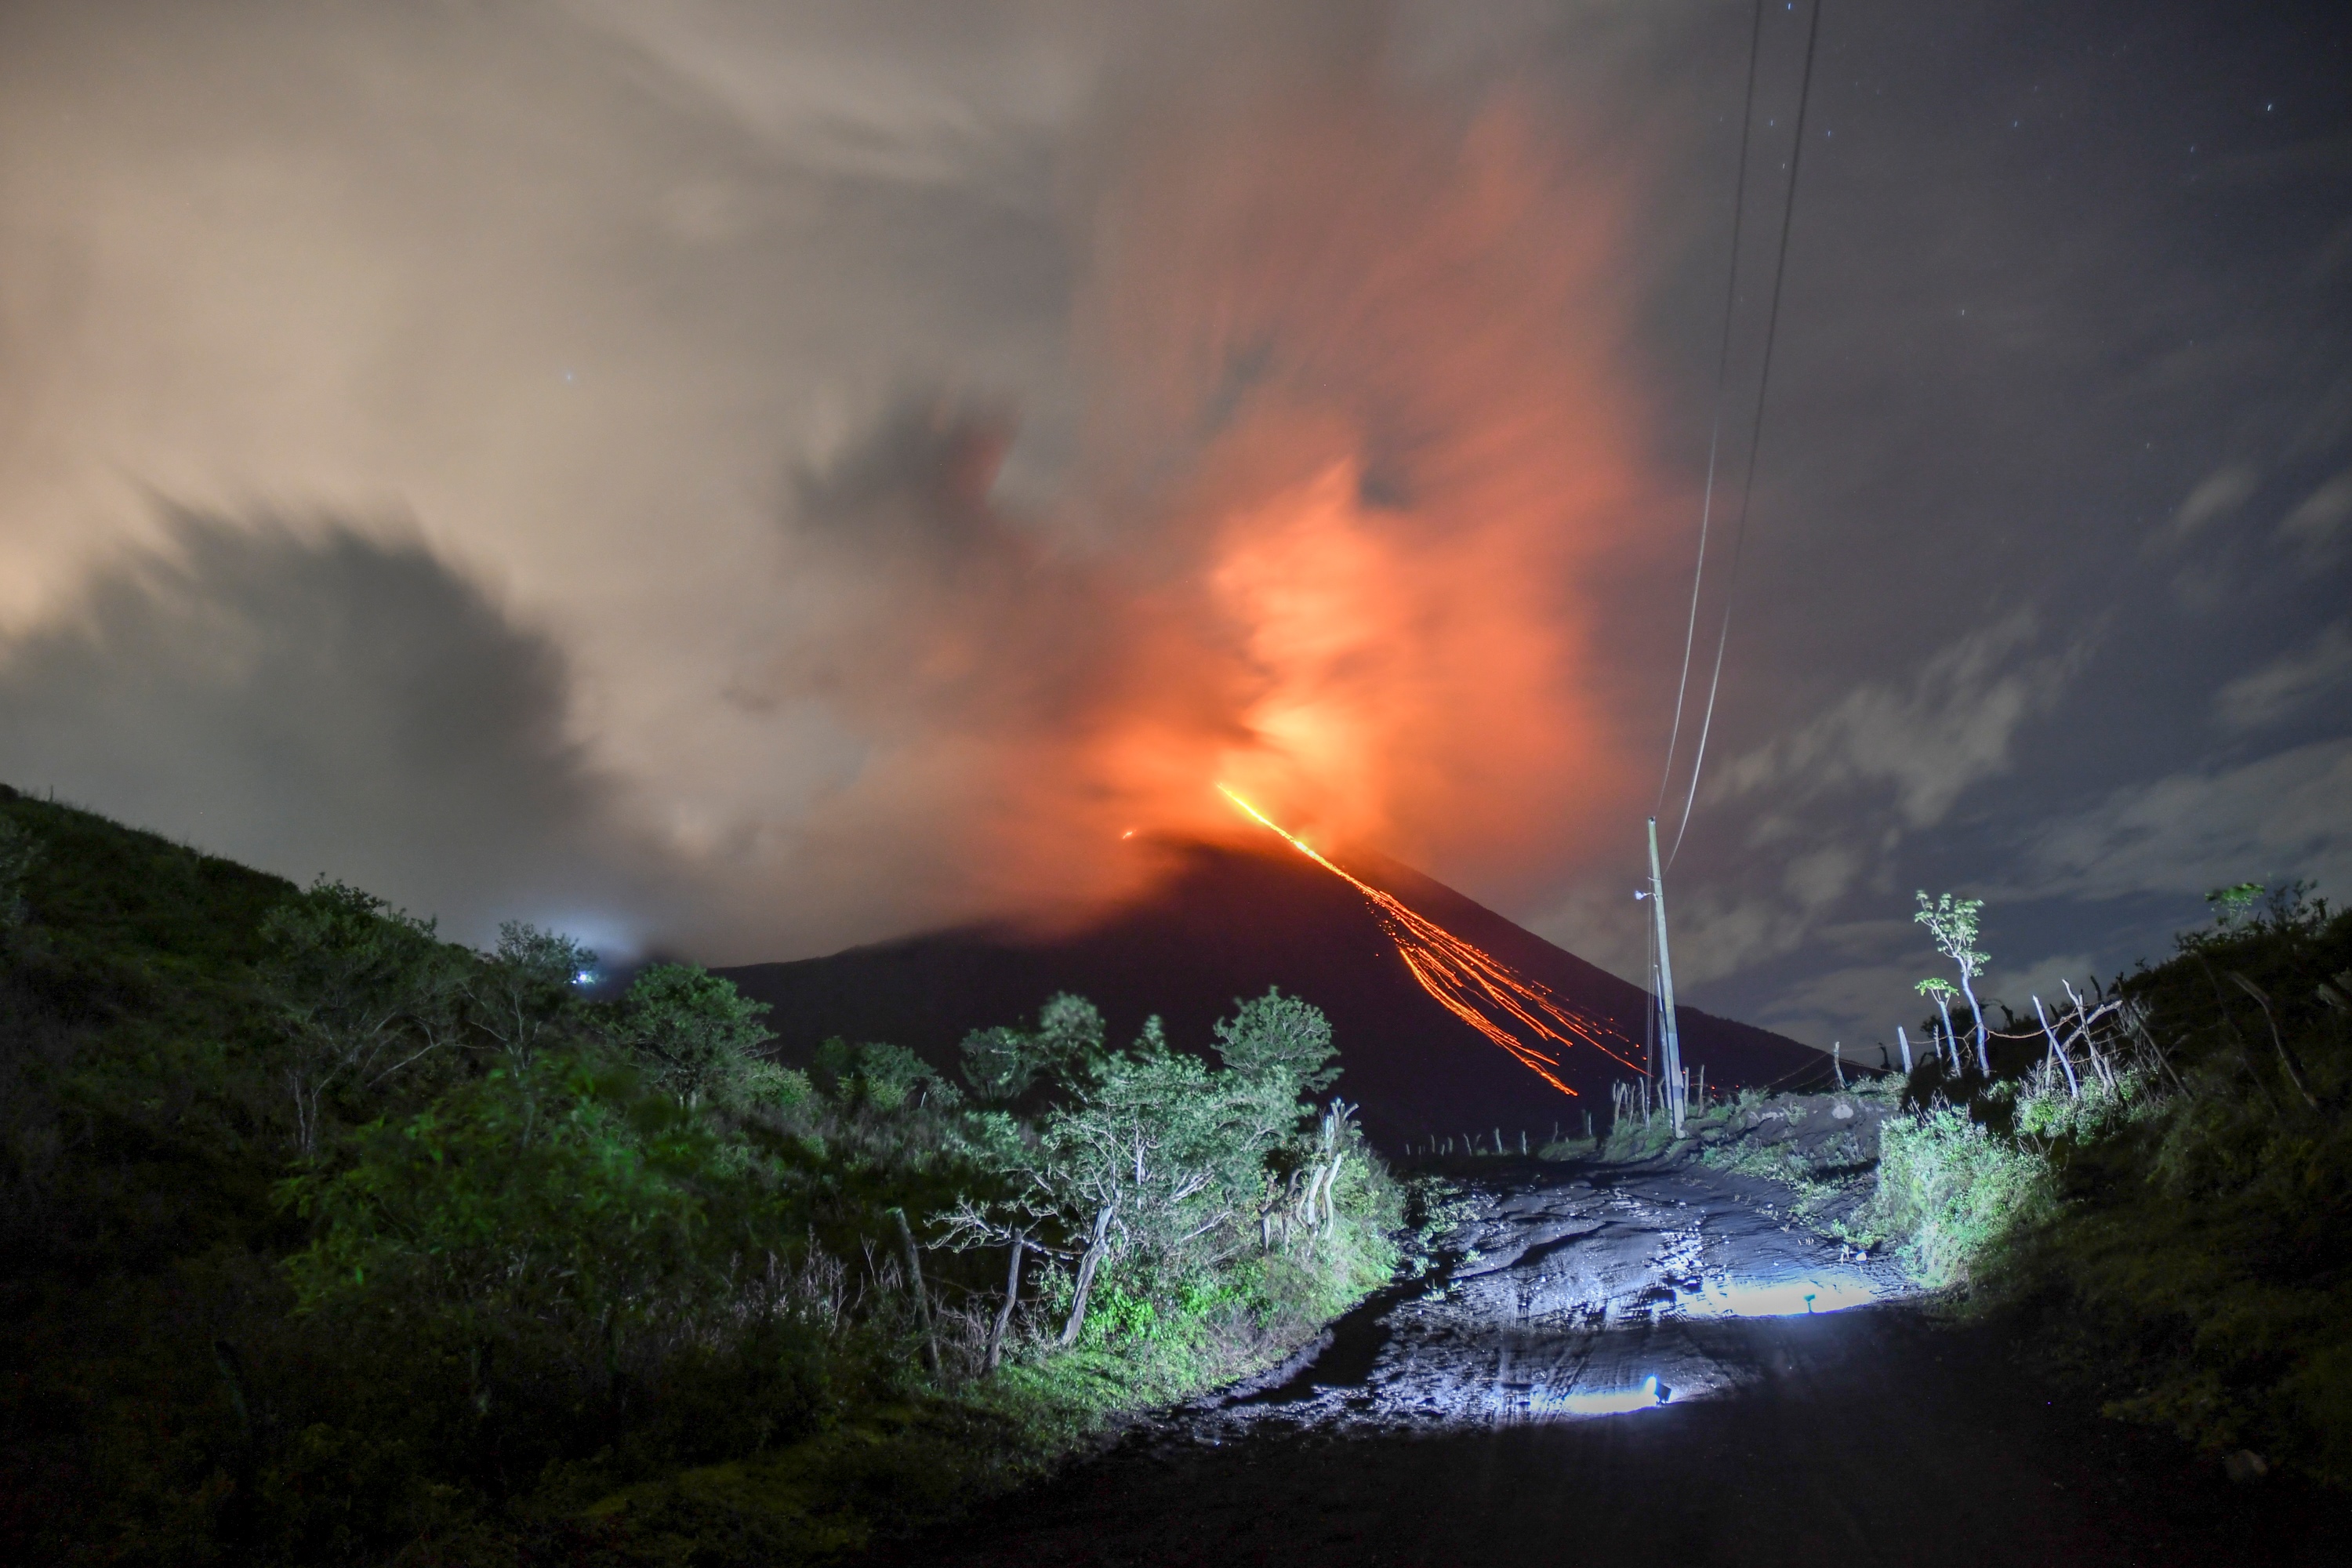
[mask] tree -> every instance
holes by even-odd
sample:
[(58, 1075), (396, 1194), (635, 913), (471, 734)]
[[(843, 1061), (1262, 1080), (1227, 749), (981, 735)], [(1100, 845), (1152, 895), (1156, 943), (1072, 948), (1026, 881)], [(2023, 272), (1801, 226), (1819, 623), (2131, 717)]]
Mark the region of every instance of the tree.
[(1954, 962), (1959, 973), (1959, 986), (1972, 1015), (1977, 1058), (1980, 1073), (1990, 1078), (1988, 1033), (1981, 1008), (1973, 992), (1972, 982), (1989, 963), (1989, 955), (1975, 948), (1982, 903), (1980, 900), (1956, 899), (1948, 890), (1932, 902), (1923, 889), (1918, 891), (1916, 922), (1927, 926), (1938, 950)]
[[(1289, 1140), (1311, 1108), (1299, 1102), (1303, 1074), (1328, 1082), (1328, 1026), (1313, 1007), (1272, 994), (1218, 1029), (1220, 1043), (1250, 1067), (1214, 1070), (1199, 1058), (1170, 1048), (1157, 1017), (1150, 1019), (1130, 1050), (1103, 1058), (1074, 1104), (1048, 1117), (1040, 1143), (1046, 1162), (1039, 1180), (1071, 1220), (1079, 1273), (1062, 1342), (1074, 1342), (1082, 1329), (1088, 1296), (1100, 1265), (1116, 1252), (1138, 1253), (1148, 1268), (1181, 1270), (1200, 1261), (1199, 1248), (1255, 1204), (1266, 1186), (1266, 1156)], [(1318, 1191), (1328, 1177), (1318, 1164)]]
[(1276, 986), (1262, 997), (1245, 1002), (1236, 1000), (1236, 1016), (1215, 1024), (1213, 1033), (1219, 1056), (1228, 1068), (1248, 1078), (1264, 1079), (1280, 1075), (1296, 1085), (1297, 1091), (1313, 1094), (1328, 1088), (1339, 1075), (1330, 1026), (1319, 1009), (1297, 997), (1284, 997)]
[(620, 1006), (619, 1041), (642, 1063), (653, 1082), (688, 1110), (729, 1094), (741, 1085), (750, 1071), (756, 1047), (775, 1037), (758, 1021), (772, 1006), (742, 996), (733, 983), (691, 964), (655, 964), (638, 975)]
[(983, 1352), (982, 1373), (993, 1373), (1001, 1364), (1004, 1340), (1018, 1305), (1025, 1257), (1032, 1252), (1046, 1257), (1063, 1256), (1034, 1238), (1041, 1223), (1051, 1219), (1055, 1212), (1042, 1185), (1034, 1184), (1008, 1200), (990, 1201), (961, 1194), (952, 1208), (929, 1217), (932, 1224), (944, 1227), (940, 1244), (960, 1252), (997, 1246), (1007, 1247), (1007, 1276), (1003, 1298), (992, 1320)]
[(894, 1044), (876, 1042), (854, 1044), (837, 1036), (821, 1044), (811, 1065), (813, 1082), (845, 1108), (862, 1106), (887, 1113), (910, 1104), (950, 1110), (961, 1103), (961, 1092), (911, 1050)]
[(1928, 996), (1938, 1008), (1942, 1022), (1941, 1043), (1948, 1049), (1955, 1077), (1960, 1072), (1960, 1057), (1949, 1015), (1949, 998), (1958, 992), (1949, 982), (1938, 977), (1930, 976), (1916, 983), (1915, 988), (1919, 994)]
[(547, 1384), (579, 1378), (591, 1394), (615, 1394), (627, 1365), (646, 1350), (689, 1337), (705, 1343), (744, 1319), (744, 1261), (785, 1249), (793, 1228), (779, 1193), (736, 1174), (737, 1162), (712, 1124), (608, 1061), (549, 1051), (516, 1069), (463, 1082), (418, 1114), (360, 1130), (348, 1168), (298, 1176), (280, 1185), (279, 1198), (311, 1221), (313, 1242), (285, 1263), (301, 1312), (352, 1310), (378, 1333), (388, 1324), (412, 1342), (424, 1366), (441, 1357), (471, 1368), (475, 1404), (487, 1410), (494, 1369), (502, 1369), (512, 1398), (542, 1397)]
[(470, 977), (465, 989), (472, 1006), (471, 1022), (496, 1043), (513, 1068), (520, 1068), (562, 1031), (563, 1024), (577, 1008), (577, 985), (594, 967), (597, 956), (566, 934), (542, 931), (526, 922), (506, 921), (499, 928), (499, 939), (494, 952)]
[(453, 1000), (462, 981), (463, 952), (438, 942), (435, 921), (410, 917), (379, 898), (322, 876), (309, 891), (268, 913), (259, 932), (268, 952), (259, 973), (290, 1047), (283, 1076), (295, 1107), (297, 1148), (306, 1157), (316, 1152), (325, 1096), (345, 1081), (373, 1089), (455, 1037)]
[(1213, 1203), (1223, 1142), (1217, 1136), (1222, 1110), (1205, 1062), (1169, 1048), (1155, 1016), (1131, 1051), (1105, 1059), (1076, 1103), (1051, 1115), (1043, 1132), (1040, 1184), (1055, 1196), (1079, 1233), (1077, 1278), (1061, 1343), (1074, 1344), (1083, 1328), (1088, 1301), (1100, 1268), (1114, 1253), (1138, 1247), (1161, 1255), (1211, 1228), (1225, 1216)]
[(961, 1043), (965, 1076), (975, 1098), (985, 1103), (1009, 1104), (1042, 1082), (1066, 1089), (1084, 1078), (1103, 1055), (1105, 1032), (1100, 1012), (1086, 998), (1065, 993), (1052, 995), (1040, 1010), (1034, 1030), (1005, 1026), (973, 1031)]
[(2215, 909), (2215, 925), (2225, 930), (2242, 922), (2263, 897), (2268, 889), (2262, 883), (2248, 881), (2210, 891), (2205, 897), (2205, 901)]
[(1116, 1258), (1133, 1258), (1146, 1275), (1182, 1273), (1211, 1261), (1232, 1244), (1234, 1223), (1266, 1192), (1269, 1156), (1282, 1150), (1302, 1173), (1312, 1162), (1308, 1204), (1327, 1215), (1348, 1120), (1338, 1107), (1318, 1142), (1298, 1144), (1297, 1129), (1315, 1109), (1300, 1097), (1336, 1078), (1328, 1022), (1311, 1005), (1272, 990), (1214, 1027), (1222, 1068), (1170, 1046), (1159, 1017), (1148, 1019), (1133, 1046), (1116, 1053), (1103, 1051), (1100, 1015), (1081, 997), (1058, 995), (1041, 1012), (1038, 1028), (978, 1030), (965, 1041), (966, 1072), (982, 1098), (1005, 1100), (1044, 1080), (1056, 1087), (1059, 1100), (1045, 1111), (1034, 1144), (1009, 1138), (986, 1152), (1006, 1186), (992, 1199), (966, 1198), (932, 1219), (957, 1248), (1007, 1247), (1007, 1291), (991, 1338), (991, 1365), (1014, 1306), (1024, 1254), (1074, 1259), (1075, 1285), (1060, 1342), (1078, 1341), (1101, 1270)]

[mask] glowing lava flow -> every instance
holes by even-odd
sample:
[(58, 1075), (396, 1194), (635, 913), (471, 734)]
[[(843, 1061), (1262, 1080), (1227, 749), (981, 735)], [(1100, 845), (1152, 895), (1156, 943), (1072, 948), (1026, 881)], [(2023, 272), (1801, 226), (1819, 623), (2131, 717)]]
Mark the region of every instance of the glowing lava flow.
[(1500, 1014), (1531, 1034), (1537, 1042), (1552, 1041), (1562, 1047), (1587, 1044), (1639, 1073), (1642, 1068), (1602, 1043), (1601, 1025), (1576, 1011), (1545, 985), (1522, 976), (1485, 951), (1436, 925), (1386, 892), (1354, 877), (1279, 826), (1226, 785), (1217, 787), (1241, 811), (1363, 894), (1418, 984), (1441, 1004), (1565, 1095), (1577, 1096), (1554, 1072), (1559, 1058), (1524, 1040), (1489, 1013)]

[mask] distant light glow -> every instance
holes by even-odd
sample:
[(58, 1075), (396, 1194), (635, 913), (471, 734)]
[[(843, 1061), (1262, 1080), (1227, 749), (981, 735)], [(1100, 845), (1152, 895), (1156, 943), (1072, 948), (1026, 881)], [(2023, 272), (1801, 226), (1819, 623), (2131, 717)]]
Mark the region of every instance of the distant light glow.
[(1661, 1397), (1656, 1377), (1653, 1374), (1636, 1388), (1606, 1392), (1577, 1392), (1561, 1396), (1557, 1402), (1559, 1407), (1571, 1414), (1591, 1415), (1621, 1414), (1658, 1407), (1669, 1402), (1671, 1395)]
[(590, 970), (581, 970), (573, 977), (573, 983), (577, 985), (584, 986), (593, 984), (597, 977), (594, 972)]

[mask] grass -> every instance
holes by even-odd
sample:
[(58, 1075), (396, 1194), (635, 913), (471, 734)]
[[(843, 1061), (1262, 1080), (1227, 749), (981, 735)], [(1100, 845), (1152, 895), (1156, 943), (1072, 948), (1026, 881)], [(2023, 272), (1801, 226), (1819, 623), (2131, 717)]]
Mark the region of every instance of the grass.
[[(2259, 915), (2183, 935), (2172, 958), (2120, 978), (2105, 994), (2120, 1005), (2096, 1032), (2100, 1062), (2072, 1040), (2074, 1072), (2064, 1072), (2032, 1019), (2010, 1019), (1998, 1041), (1992, 1079), (1944, 1081), (1926, 1064), (1902, 1089), (1902, 1110), (1884, 1122), (1865, 1205), (1823, 1228), (1852, 1241), (1892, 1243), (1915, 1275), (1969, 1312), (2003, 1312), (2054, 1373), (2095, 1390), (2109, 1415), (2166, 1427), (2213, 1454), (2249, 1449), (2336, 1486), (2352, 1485), (2352, 920), (2295, 889)], [(1787, 1182), (1817, 1214), (1824, 1205), (1819, 1159), (1748, 1142), (1702, 1152), (1707, 1162)]]

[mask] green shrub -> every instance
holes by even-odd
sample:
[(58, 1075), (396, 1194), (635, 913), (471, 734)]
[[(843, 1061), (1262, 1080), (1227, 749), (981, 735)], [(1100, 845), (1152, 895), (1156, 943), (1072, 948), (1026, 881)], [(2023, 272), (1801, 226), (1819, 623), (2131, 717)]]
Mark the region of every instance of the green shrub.
[(1989, 1260), (2011, 1242), (2019, 1229), (2048, 1218), (2054, 1205), (2054, 1187), (2048, 1162), (2040, 1152), (1994, 1132), (1961, 1109), (1942, 1108), (1883, 1126), (1875, 1196), (1865, 1213), (1865, 1224), (1897, 1240), (1901, 1254), (1920, 1279), (1936, 1287), (1980, 1279)]

